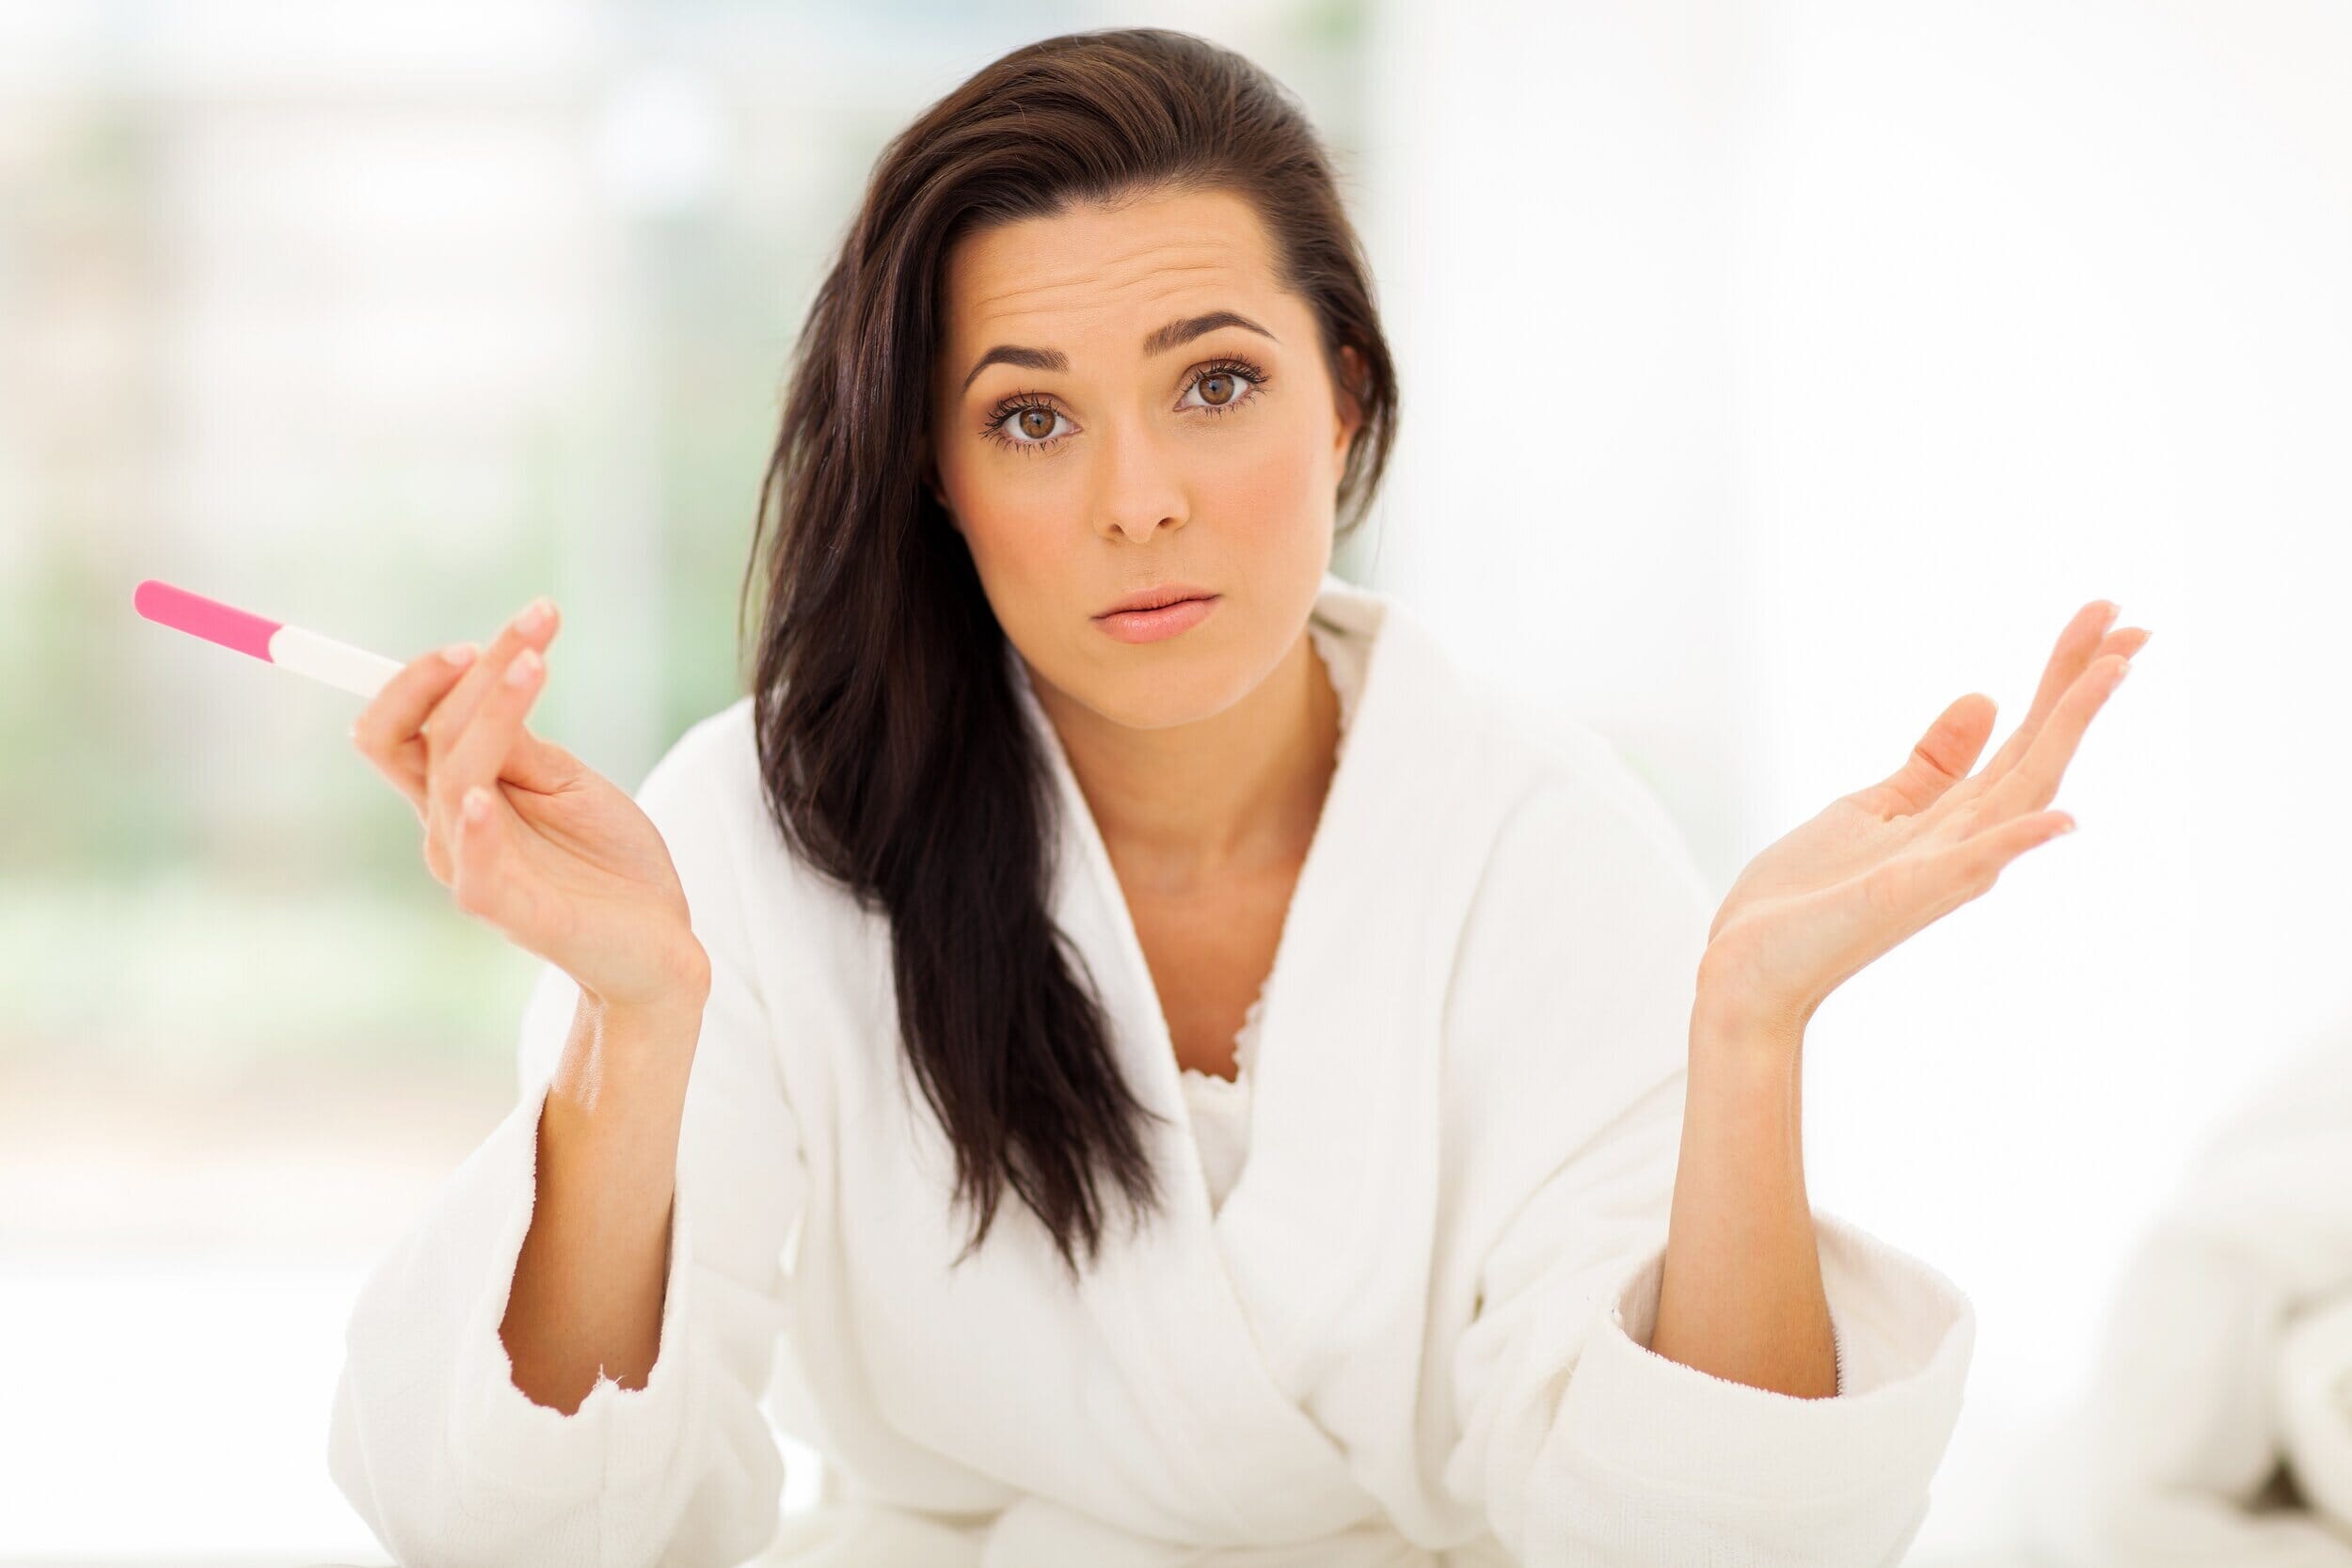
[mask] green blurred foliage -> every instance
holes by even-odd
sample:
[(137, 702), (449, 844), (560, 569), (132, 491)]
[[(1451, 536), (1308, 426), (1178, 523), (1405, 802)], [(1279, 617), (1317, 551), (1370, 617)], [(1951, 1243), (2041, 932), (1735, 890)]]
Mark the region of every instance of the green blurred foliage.
[[(273, 314), (265, 286), (230, 278), (239, 327), (288, 333), (294, 362), (387, 296), (396, 324), (433, 293), (390, 294), (363, 252), (373, 217), (347, 184), (304, 186), (320, 169), (240, 139), (246, 104), (158, 91), (131, 76), (0, 109), (0, 323), (40, 327), (30, 354), (0, 366), (0, 1063), (40, 1053), (151, 1071), (230, 1072), (270, 1062), (381, 1056), (501, 1074), (511, 1069), (513, 1022), (537, 961), (461, 913), (425, 870), (414, 815), (346, 743), (355, 699), (138, 619), (132, 590), (152, 576), (405, 659), (451, 639), (486, 640), (532, 594), (591, 581), (606, 604), (637, 585), (590, 559), (598, 533), (571, 514), (609, 479), (616, 417), (647, 488), (596, 526), (647, 529), (660, 581), (647, 647), (560, 641), (534, 726), (569, 743), (612, 715), (580, 648), (648, 673), (614, 734), (666, 743), (744, 690), (737, 608), (793, 341), (820, 270), (844, 234), (872, 158), (917, 104), (859, 86), (858, 71), (930, 84), (924, 99), (1013, 41), (1107, 20), (1078, 5), (1019, 25), (914, 6), (961, 33), (910, 49), (904, 16), (826, 21), (835, 75), (819, 108), (776, 104), (760, 72), (713, 51), (695, 67), (735, 135), (723, 177), (676, 204), (603, 214), (583, 277), (618, 257), (613, 353), (573, 379), (518, 377), (528, 395), (482, 438), (445, 420), (381, 430), (355, 418), (272, 447), (267, 397), (300, 398), (300, 376), (259, 348), (262, 392), (248, 391), (189, 278), (209, 266), (260, 268), (287, 288), (349, 288), (324, 315)], [(1353, 69), (1369, 8), (1359, 0), (1307, 0), (1268, 19), (1294, 78), (1343, 150), (1355, 116)], [(199, 183), (215, 138), (297, 194), (254, 209), (289, 234), (217, 250), (192, 191), (238, 206), (243, 190)], [(572, 107), (459, 88), (432, 135), (502, 135), (593, 120), (598, 81)], [(180, 463), (207, 441), (206, 457), (278, 510), (254, 525), (182, 501)], [(787, 49), (812, 22), (695, 4), (670, 17), (686, 60), (697, 27), (720, 24)], [(355, 167), (385, 156), (380, 116), (412, 112), (396, 94), (356, 105)], [(502, 261), (453, 230), (446, 288), (458, 311), (481, 306), (458, 269)], [(376, 365), (358, 352), (328, 362), (363, 409)], [(582, 756), (631, 787), (652, 756), (606, 757), (581, 743)], [(228, 423), (189, 436), (202, 398), (224, 395)], [(418, 374), (389, 333), (390, 378)], [(602, 214), (591, 170), (579, 199)], [(307, 271), (321, 253), (350, 276)]]

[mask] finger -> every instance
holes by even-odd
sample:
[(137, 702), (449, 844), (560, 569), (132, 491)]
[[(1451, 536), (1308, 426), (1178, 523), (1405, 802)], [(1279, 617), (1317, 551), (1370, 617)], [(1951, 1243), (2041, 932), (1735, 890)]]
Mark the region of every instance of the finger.
[(443, 699), (479, 655), (479, 644), (465, 642), (415, 658), (397, 671), (368, 703), (349, 732), (355, 748), (407, 798), (421, 817), (424, 809), (422, 751), (414, 741), (424, 718)]
[(2065, 691), (2101, 653), (2108, 631), (2121, 609), (2111, 601), (2096, 600), (2083, 606), (2061, 631), (2026, 715), (1986, 768), (1988, 781), (2005, 774), (2026, 752)]
[(2107, 654), (2093, 663), (2061, 697), (2044, 726), (2012, 769), (1982, 796), (1979, 821), (1996, 822), (2048, 806), (2087, 727), (2131, 670), (2129, 659)]
[(2007, 820), (1967, 839), (1929, 854), (1920, 869), (1925, 884), (1941, 888), (1948, 906), (1937, 910), (1937, 915), (1982, 895), (1996, 881), (2000, 872), (2022, 854), (2074, 829), (2074, 819), (2063, 811), (2042, 811)]
[(524, 716), (544, 685), (545, 662), (535, 647), (519, 648), (495, 684), (488, 689), (463, 732), (445, 739), (446, 750), (433, 764), (429, 789), (446, 838), (454, 841), (457, 816), (465, 792), (479, 786), (503, 798), (499, 786), (506, 758), (519, 736)]
[(1929, 807), (1954, 784), (1966, 776), (1989, 737), (1996, 709), (1991, 697), (1972, 692), (1954, 701), (1931, 726), (1902, 767), (1864, 796), (1861, 803), (1881, 816), (1917, 813)]
[[(535, 736), (526, 727), (521, 729), (514, 749), (510, 752), (498, 781), (538, 795), (555, 794), (569, 788), (588, 771), (585, 765), (566, 749)], [(427, 798), (427, 785), (421, 768), (417, 782), (415, 804), (419, 820), (427, 829), (422, 846), (424, 863), (438, 883), (451, 886), (454, 873), (451, 842), (436, 829), (437, 816)], [(493, 785), (494, 796), (511, 804), (511, 799)]]
[[(536, 736), (526, 726), (522, 726), (499, 775), (501, 781), (538, 794), (555, 794), (568, 788), (587, 770), (585, 765), (565, 748)], [(423, 759), (423, 742), (411, 741), (397, 767), (421, 823), (430, 825), (430, 805), (426, 798), (428, 774)]]
[(527, 645), (544, 653), (560, 626), (560, 614), (543, 594), (507, 622), (485, 650), (429, 716), (423, 727), (429, 767), (437, 766), (457, 735), (463, 732), (492, 684), (501, 676), (515, 656)]
[(459, 910), (487, 922), (503, 932), (537, 932), (542, 899), (536, 882), (529, 876), (514, 836), (514, 814), (494, 786), (475, 786), (459, 798), (453, 824), (453, 872), (448, 883)]
[[(2096, 652), (2097, 658), (2115, 655), (2130, 660), (2144, 646), (2153, 634), (2145, 628), (2124, 626), (2107, 633)], [(1993, 763), (1989, 764), (1983, 774), (1983, 783), (1989, 785), (2007, 774), (2022, 752), (2030, 745), (2031, 734), (2021, 729), (2020, 735), (2012, 736)]]
[(1831, 950), (1841, 955), (1838, 984), (1890, 949), (1987, 891), (2007, 864), (2027, 850), (2073, 829), (2074, 819), (2064, 812), (2052, 811), (2007, 821), (1962, 842), (1901, 854), (1874, 867), (1860, 882), (1860, 898), (1839, 898), (1822, 929)]
[(586, 770), (584, 764), (565, 748), (534, 735), (526, 724), (518, 727), (518, 736), (507, 753), (500, 779), (538, 794), (552, 794), (570, 787)]

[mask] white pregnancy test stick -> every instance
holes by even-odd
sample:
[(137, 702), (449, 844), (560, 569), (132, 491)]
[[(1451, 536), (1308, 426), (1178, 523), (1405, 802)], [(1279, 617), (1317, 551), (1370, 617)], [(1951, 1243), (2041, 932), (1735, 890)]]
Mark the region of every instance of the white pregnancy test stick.
[(269, 620), (157, 579), (145, 579), (135, 591), (135, 609), (147, 619), (372, 699), (404, 663), (293, 625)]

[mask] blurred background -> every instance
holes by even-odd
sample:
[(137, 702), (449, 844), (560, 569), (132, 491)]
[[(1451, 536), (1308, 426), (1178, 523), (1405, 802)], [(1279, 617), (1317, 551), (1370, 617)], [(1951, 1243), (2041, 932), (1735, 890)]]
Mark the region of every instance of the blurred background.
[[(132, 589), (153, 576), (401, 657), (495, 627), (540, 591), (566, 615), (534, 724), (628, 787), (687, 725), (740, 695), (735, 610), (787, 354), (883, 140), (987, 59), (1049, 32), (1146, 22), (1203, 33), (1246, 52), (1295, 88), (1327, 135), (1373, 258), (1405, 386), (1398, 457), (1377, 512), (1335, 567), (1413, 602), (1469, 661), (1613, 736), (1668, 800), (1719, 891), (1763, 843), (1894, 766), (1950, 697), (1985, 689), (2013, 723), (2068, 613), (2103, 595), (2157, 633), (2060, 795), (2084, 830), (1849, 985), (1814, 1021), (1805, 1093), (1811, 1196), (1952, 1275), (1981, 1314), (1969, 1398), (1912, 1562), (2008, 1561), (2016, 1467), (2079, 1384), (2120, 1260), (2206, 1126), (2348, 1012), (2344, 601), (2352, 541), (2352, 9), (2333, 0), (1211, 0), (1187, 6), (421, 0), (395, 8), (230, 0), (0, 0), (0, 1562), (384, 1561), (325, 1472), (324, 1439), (347, 1305), (371, 1262), (514, 1100), (514, 1032), (535, 961), (461, 914), (423, 867), (415, 818), (346, 741), (358, 701), (138, 619)], [(794, 1507), (817, 1480), (787, 1438)]]

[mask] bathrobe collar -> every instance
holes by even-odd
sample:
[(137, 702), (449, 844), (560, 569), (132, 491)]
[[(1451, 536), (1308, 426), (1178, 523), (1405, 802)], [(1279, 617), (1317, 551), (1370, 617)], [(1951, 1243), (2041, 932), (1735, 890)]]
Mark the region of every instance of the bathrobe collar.
[(1388, 1294), (1371, 1288), (1391, 1248), (1427, 1251), (1434, 1232), (1440, 1011), (1457, 937), (1511, 791), (1488, 758), (1482, 716), (1427, 628), (1391, 597), (1326, 574), (1313, 613), (1373, 639), (1356, 708), (1289, 908), (1262, 1007), (1246, 1163), (1220, 1209), (1211, 1210), (1167, 1020), (1102, 834), (1018, 656), (1007, 652), (1023, 707), (1050, 762), (1061, 806), (1053, 889), (1057, 919), (1092, 963), (1126, 1082), (1162, 1122), (1146, 1125), (1146, 1146), (1163, 1180), (1164, 1207), (1131, 1243), (1107, 1243), (1084, 1289), (1089, 1308), (1148, 1374), (1164, 1377), (1169, 1449), (1198, 1462), (1205, 1518), (1243, 1540), (1306, 1538), (1346, 1525), (1364, 1496), (1345, 1481), (1345, 1456), (1300, 1402), (1349, 1351), (1356, 1316)]

